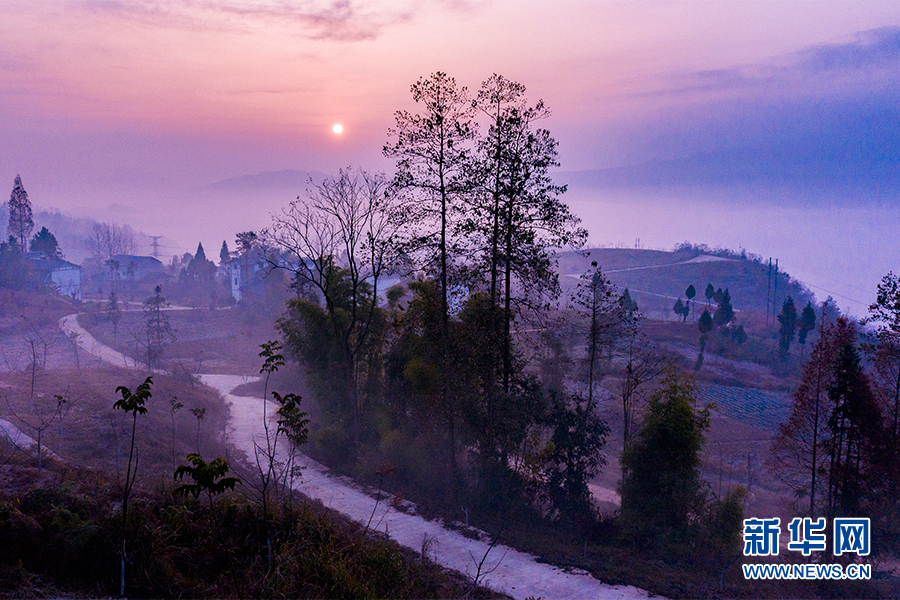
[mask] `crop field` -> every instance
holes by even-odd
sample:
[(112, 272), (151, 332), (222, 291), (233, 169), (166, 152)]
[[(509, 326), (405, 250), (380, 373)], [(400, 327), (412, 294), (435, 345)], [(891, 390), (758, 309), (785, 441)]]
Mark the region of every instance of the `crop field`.
[(722, 414), (733, 419), (768, 432), (774, 433), (779, 425), (788, 419), (790, 408), (790, 396), (784, 393), (768, 392), (755, 389), (703, 383), (698, 385), (698, 399), (703, 403), (714, 402), (718, 411)]

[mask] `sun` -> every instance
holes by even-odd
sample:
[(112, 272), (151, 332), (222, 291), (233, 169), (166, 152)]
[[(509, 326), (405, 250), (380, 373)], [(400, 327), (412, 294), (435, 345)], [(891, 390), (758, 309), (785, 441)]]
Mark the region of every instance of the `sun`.
[(338, 123), (335, 123), (332, 127), (332, 132), (336, 135), (340, 135), (342, 134), (344, 129), (342, 124)]

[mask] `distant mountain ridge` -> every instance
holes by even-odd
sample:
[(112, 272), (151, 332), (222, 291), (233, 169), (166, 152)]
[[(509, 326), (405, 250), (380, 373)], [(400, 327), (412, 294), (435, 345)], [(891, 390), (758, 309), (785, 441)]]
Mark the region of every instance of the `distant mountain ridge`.
[(798, 187), (825, 190), (857, 190), (878, 196), (896, 194), (900, 189), (900, 164), (888, 156), (871, 155), (854, 156), (852, 161), (839, 156), (809, 152), (792, 154), (792, 160), (784, 161), (784, 152), (769, 150), (737, 149), (712, 153), (696, 153), (688, 157), (671, 160), (654, 160), (621, 167), (562, 172), (558, 173), (557, 180), (574, 188), (623, 188), (639, 186), (730, 186), (737, 185)]
[(305, 171), (288, 169), (280, 171), (263, 171), (255, 174), (239, 176), (217, 181), (208, 185), (190, 189), (189, 192), (245, 192), (252, 191), (261, 192), (291, 190), (296, 190), (296, 194), (300, 194), (309, 184), (311, 179), (313, 183), (318, 183), (324, 180), (327, 176), (317, 171)]

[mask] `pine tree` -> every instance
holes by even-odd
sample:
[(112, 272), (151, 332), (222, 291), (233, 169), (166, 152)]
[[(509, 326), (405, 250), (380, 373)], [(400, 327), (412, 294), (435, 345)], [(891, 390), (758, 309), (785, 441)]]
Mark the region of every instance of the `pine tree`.
[(168, 317), (162, 309), (167, 306), (167, 301), (162, 295), (162, 289), (159, 285), (154, 288), (154, 295), (144, 301), (144, 311), (147, 339), (146, 344), (148, 369), (152, 371), (154, 366), (158, 364), (166, 345), (175, 339)]
[(714, 297), (716, 292), (711, 283), (706, 286), (704, 294), (707, 299), (707, 306), (708, 308), (710, 303)]
[(780, 324), (779, 335), (779, 349), (784, 358), (788, 355), (791, 342), (793, 341), (797, 324), (797, 312), (792, 297), (788, 296), (783, 304), (782, 313), (777, 317)]
[(19, 245), (19, 247), (23, 252), (27, 248), (26, 242), (34, 226), (32, 209), (27, 192), (24, 188), (22, 182), (20, 175), (17, 174), (14, 181), (14, 186), (9, 201), (9, 219), (8, 230), (10, 235), (15, 237)]
[(733, 320), (735, 314), (731, 302), (730, 291), (726, 288), (719, 298), (717, 299), (718, 307), (713, 316), (713, 319), (715, 326), (720, 327), (725, 326)]
[(687, 313), (685, 304), (682, 301), (680, 297), (676, 302), (673, 307), (673, 311), (677, 315), (682, 318), (683, 322), (687, 319)]
[(688, 306), (692, 311), (692, 305), (693, 299), (696, 295), (696, 289), (692, 284), (688, 286), (685, 292), (685, 295), (688, 301)]
[(231, 255), (226, 241), (224, 239), (220, 251), (220, 266), (227, 264), (231, 261)]
[(881, 435), (881, 413), (872, 391), (869, 379), (863, 370), (860, 354), (856, 344), (857, 333), (854, 324), (844, 318), (839, 318), (836, 327), (846, 332), (838, 335), (839, 344), (836, 350), (836, 358), (832, 367), (832, 378), (828, 390), (829, 399), (833, 407), (828, 423), (831, 441), (829, 445), (829, 516), (859, 517), (874, 484), (874, 466), (878, 440)]
[(62, 253), (56, 238), (46, 227), (42, 227), (40, 231), (31, 239), (30, 248), (31, 252), (43, 252), (51, 259), (59, 260), (63, 258)]
[(816, 327), (816, 317), (815, 310), (809, 301), (801, 314), (799, 323), (797, 339), (799, 344), (801, 345), (801, 356), (802, 354), (802, 349), (805, 345), (808, 334)]

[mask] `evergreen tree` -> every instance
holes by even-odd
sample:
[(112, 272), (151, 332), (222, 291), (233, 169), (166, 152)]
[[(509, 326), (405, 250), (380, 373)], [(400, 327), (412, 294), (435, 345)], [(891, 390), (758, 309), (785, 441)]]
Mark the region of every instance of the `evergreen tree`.
[(623, 451), (622, 462), (624, 473), (620, 489), (622, 501), (621, 513), (623, 524), (643, 539), (669, 542), (684, 539), (689, 532), (692, 516), (698, 513), (704, 501), (700, 475), (700, 454), (709, 424), (710, 410), (708, 406), (699, 410), (695, 408), (696, 387), (692, 378), (671, 369), (664, 378), (659, 389), (652, 396), (641, 428), (636, 435), (634, 442)]
[(158, 284), (154, 289), (154, 295), (147, 299), (144, 304), (145, 328), (146, 337), (147, 363), (148, 369), (152, 371), (155, 365), (157, 365), (167, 344), (175, 339), (168, 316), (162, 309), (167, 306), (167, 301), (162, 295), (162, 288)]
[(698, 321), (698, 328), (702, 336), (704, 336), (709, 333), (714, 329), (714, 323), (713, 319), (708, 310), (704, 309)]
[(24, 251), (29, 236), (34, 226), (32, 210), (31, 204), (28, 198), (27, 191), (24, 189), (20, 175), (17, 174), (14, 181), (14, 186), (8, 203), (9, 209), (9, 216), (8, 231), (10, 235), (16, 238), (19, 248)]
[(707, 308), (715, 295), (715, 288), (713, 288), (712, 284), (708, 283), (704, 293), (707, 300)]
[(42, 227), (40, 231), (34, 235), (30, 242), (30, 250), (33, 252), (44, 252), (50, 259), (57, 260), (61, 260), (63, 256), (56, 238), (46, 227)]
[(732, 307), (730, 294), (728, 289), (726, 288), (717, 301), (718, 307), (713, 316), (714, 325), (721, 328), (731, 322), (734, 318), (735, 313)]
[(685, 291), (685, 295), (688, 301), (689, 308), (692, 310), (692, 302), (697, 293), (695, 288), (691, 283)]
[(198, 248), (195, 254), (190, 260), (186, 270), (191, 280), (205, 286), (210, 284), (215, 274), (215, 264), (207, 259), (203, 248), (202, 243), (198, 243)]
[(682, 318), (683, 322), (687, 320), (686, 319), (688, 314), (686, 305), (682, 301), (680, 297), (676, 302), (673, 307), (673, 312), (677, 315)]
[(788, 356), (790, 345), (793, 340), (797, 324), (797, 312), (792, 297), (788, 296), (784, 302), (781, 314), (778, 315), (778, 320), (780, 324), (779, 333), (779, 349), (783, 357)]
[(804, 347), (809, 333), (816, 327), (816, 317), (815, 310), (809, 301), (801, 314), (798, 329), (797, 339), (799, 344)]
[(837, 337), (838, 345), (828, 392), (829, 401), (833, 407), (828, 423), (830, 433), (829, 454), (829, 516), (857, 517), (862, 516), (865, 502), (871, 496), (870, 492), (876, 483), (874, 469), (878, 441), (881, 434), (881, 414), (873, 393), (870, 382), (862, 367), (861, 359), (856, 343), (857, 333), (854, 324), (844, 318), (840, 318), (836, 325), (839, 330)]
[(231, 255), (226, 241), (224, 239), (220, 251), (220, 266), (227, 264), (231, 261)]
[(639, 311), (639, 307), (636, 301), (633, 300), (628, 289), (629, 288), (625, 288), (622, 294), (622, 302), (623, 306), (631, 319)]

